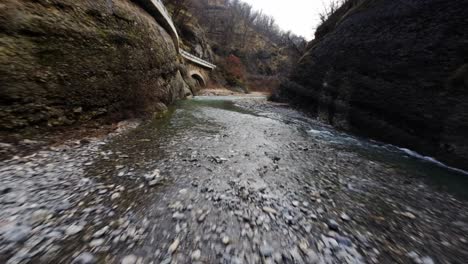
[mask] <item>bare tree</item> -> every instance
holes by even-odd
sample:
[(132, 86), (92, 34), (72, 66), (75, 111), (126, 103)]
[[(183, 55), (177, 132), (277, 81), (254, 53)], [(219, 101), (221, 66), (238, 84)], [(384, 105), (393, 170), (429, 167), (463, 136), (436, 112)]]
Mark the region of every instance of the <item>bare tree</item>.
[(328, 20), (328, 18), (336, 12), (347, 0), (334, 0), (332, 1), (331, 1), (327, 4), (323, 2), (322, 1), (323, 6), (323, 10), (319, 15), (321, 22), (322, 23), (323, 23)]

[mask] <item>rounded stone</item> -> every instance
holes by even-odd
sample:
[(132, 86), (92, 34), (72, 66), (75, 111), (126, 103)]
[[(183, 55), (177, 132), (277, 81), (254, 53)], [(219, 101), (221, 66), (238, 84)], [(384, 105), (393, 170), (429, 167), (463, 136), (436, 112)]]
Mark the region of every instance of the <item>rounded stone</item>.
[(93, 264), (97, 263), (97, 261), (96, 257), (92, 254), (88, 252), (83, 252), (75, 258), (72, 262), (72, 264)]
[(137, 261), (137, 257), (134, 255), (129, 255), (125, 256), (121, 261), (121, 264), (135, 264)]

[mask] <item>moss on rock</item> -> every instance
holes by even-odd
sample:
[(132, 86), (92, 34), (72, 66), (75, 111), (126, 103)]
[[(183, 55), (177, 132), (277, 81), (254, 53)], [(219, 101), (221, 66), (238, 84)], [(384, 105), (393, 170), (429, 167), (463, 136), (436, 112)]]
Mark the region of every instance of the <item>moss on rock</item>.
[(107, 1), (103, 0), (4, 0), (0, 6), (0, 130), (17, 130), (24, 127), (39, 126), (55, 126), (66, 125), (104, 115), (120, 116), (140, 114), (157, 110), (158, 103), (170, 104), (175, 100), (184, 96), (187, 87), (179, 72), (178, 56), (171, 38), (153, 18), (136, 4), (128, 0)]

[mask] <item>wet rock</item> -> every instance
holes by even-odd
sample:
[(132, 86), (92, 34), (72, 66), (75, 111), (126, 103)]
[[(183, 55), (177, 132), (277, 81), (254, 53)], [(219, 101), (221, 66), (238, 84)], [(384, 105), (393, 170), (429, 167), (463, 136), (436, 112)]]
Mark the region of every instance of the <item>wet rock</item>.
[(85, 227), (81, 225), (77, 225), (73, 224), (75, 225), (71, 225), (65, 230), (65, 234), (69, 236), (75, 235), (82, 231), (84, 228)]
[(409, 212), (402, 212), (401, 215), (413, 220), (417, 218), (416, 217), (413, 213)]
[(327, 225), (329, 229), (335, 231), (339, 231), (339, 225), (335, 220), (331, 219), (329, 221), (328, 219)]
[(264, 244), (260, 246), (260, 253), (265, 257), (271, 257), (274, 251), (274, 249), (268, 244), (264, 243)]
[(0, 233), (4, 240), (9, 241), (7, 242), (19, 243), (24, 242), (29, 236), (31, 232), (31, 227), (23, 225), (10, 225), (3, 227), (0, 231)]
[(183, 220), (185, 219), (185, 215), (184, 214), (179, 212), (175, 212), (172, 216), (173, 219), (177, 220), (181, 221), (179, 220)]
[(43, 144), (43, 142), (37, 141), (35, 140), (25, 139), (19, 142), (21, 143), (19, 144), (24, 145), (36, 145)]
[(334, 249), (339, 247), (339, 243), (336, 240), (336, 239), (328, 237), (322, 236), (322, 240), (325, 245), (325, 247), (330, 249)]
[(229, 236), (224, 235), (222, 238), (222, 242), (224, 245), (228, 245), (231, 241), (229, 237)]
[(205, 219), (207, 215), (207, 213), (203, 213), (198, 217), (197, 221), (199, 222), (203, 222)]
[(351, 247), (353, 245), (351, 240), (349, 238), (342, 236), (337, 235), (335, 238), (337, 242), (341, 245), (348, 246), (346, 247)]
[(136, 264), (138, 259), (137, 256), (133, 255), (128, 255), (123, 258), (122, 259), (120, 263), (123, 264)]
[(284, 214), (282, 215), (283, 217), (289, 225), (294, 225), (296, 222), (294, 218), (291, 214), (286, 211), (282, 213)]
[(180, 243), (180, 241), (177, 237), (177, 240), (176, 238), (170, 246), (169, 246), (168, 250), (168, 254), (172, 255), (177, 249)]
[(26, 193), (21, 192), (17, 192), (9, 190), (6, 194), (1, 197), (3, 199), (0, 199), (0, 204), (14, 204), (21, 205), (25, 203), (27, 199), (27, 197)]
[(172, 257), (168, 257), (166, 258), (162, 261), (161, 262), (160, 264), (170, 264), (172, 261)]
[(351, 221), (351, 218), (345, 213), (341, 213), (340, 218), (344, 221), (348, 221), (346, 222)]
[(67, 200), (61, 200), (58, 205), (54, 208), (56, 212), (60, 212), (68, 209), (72, 206), (71, 203)]
[(229, 160), (227, 159), (222, 157), (216, 156), (211, 156), (210, 159), (213, 163), (220, 164), (224, 163), (225, 162)]
[(158, 178), (154, 180), (153, 180), (148, 183), (149, 186), (152, 187), (157, 186), (163, 184), (163, 180), (162, 178)]
[(191, 154), (189, 161), (191, 162), (195, 162), (198, 161), (197, 157), (198, 153), (197, 151), (193, 151)]
[(319, 219), (318, 218), (316, 214), (310, 214), (310, 218), (315, 221)]
[(12, 144), (4, 143), (0, 142), (0, 149), (9, 149), (13, 148), (13, 145)]
[(160, 177), (160, 171), (159, 169), (155, 169), (154, 171), (148, 174), (145, 174), (144, 177), (146, 181), (150, 182)]
[(75, 258), (72, 262), (72, 264), (93, 264), (97, 263), (97, 260), (95, 256), (91, 253), (87, 252), (83, 252)]
[(105, 240), (103, 239), (95, 239), (93, 240), (89, 243), (90, 247), (97, 247), (102, 246), (105, 242)]
[[(421, 258), (419, 254), (413, 251), (412, 251), (408, 253), (407, 256), (412, 259), (413, 263), (418, 264), (432, 264), (434, 263), (432, 259), (429, 257), (427, 257)], [(425, 261), (427, 262), (424, 262)]]
[(82, 139), (78, 142), (82, 145), (86, 145), (91, 143), (91, 140), (89, 139), (84, 138), (86, 139)]
[(426, 257), (421, 258), (421, 263), (424, 264), (433, 264), (435, 263), (432, 258), (426, 256)]
[(201, 257), (201, 251), (197, 249), (198, 250), (193, 251), (191, 255), (191, 259), (194, 261), (198, 261)]
[(50, 211), (43, 209), (39, 209), (32, 213), (30, 219), (33, 224), (38, 224), (43, 222), (47, 219), (50, 214)]
[(104, 227), (93, 234), (94, 239), (95, 238), (99, 238), (105, 235), (109, 230), (109, 226), (106, 226)]
[(290, 259), (295, 263), (304, 263), (303, 259), (300, 253), (296, 247), (294, 248), (289, 250), (289, 255), (286, 257)]
[(177, 201), (176, 202), (169, 204), (168, 208), (170, 209), (177, 210), (183, 210), (184, 206), (182, 203), (183, 202)]

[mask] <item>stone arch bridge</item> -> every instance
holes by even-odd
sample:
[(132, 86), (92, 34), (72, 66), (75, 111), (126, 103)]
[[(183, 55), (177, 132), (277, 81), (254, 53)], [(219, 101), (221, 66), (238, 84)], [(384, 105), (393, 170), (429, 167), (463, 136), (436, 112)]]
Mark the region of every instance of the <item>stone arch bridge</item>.
[(180, 47), (180, 39), (171, 17), (170, 17), (169, 13), (161, 0), (132, 0), (139, 4), (156, 19), (156, 20), (170, 35), (174, 43), (175, 47), (177, 51), (187, 64), (188, 75), (192, 77), (197, 83), (201, 87), (205, 87), (209, 79), (210, 71), (214, 70), (217, 67), (215, 65), (183, 50)]

